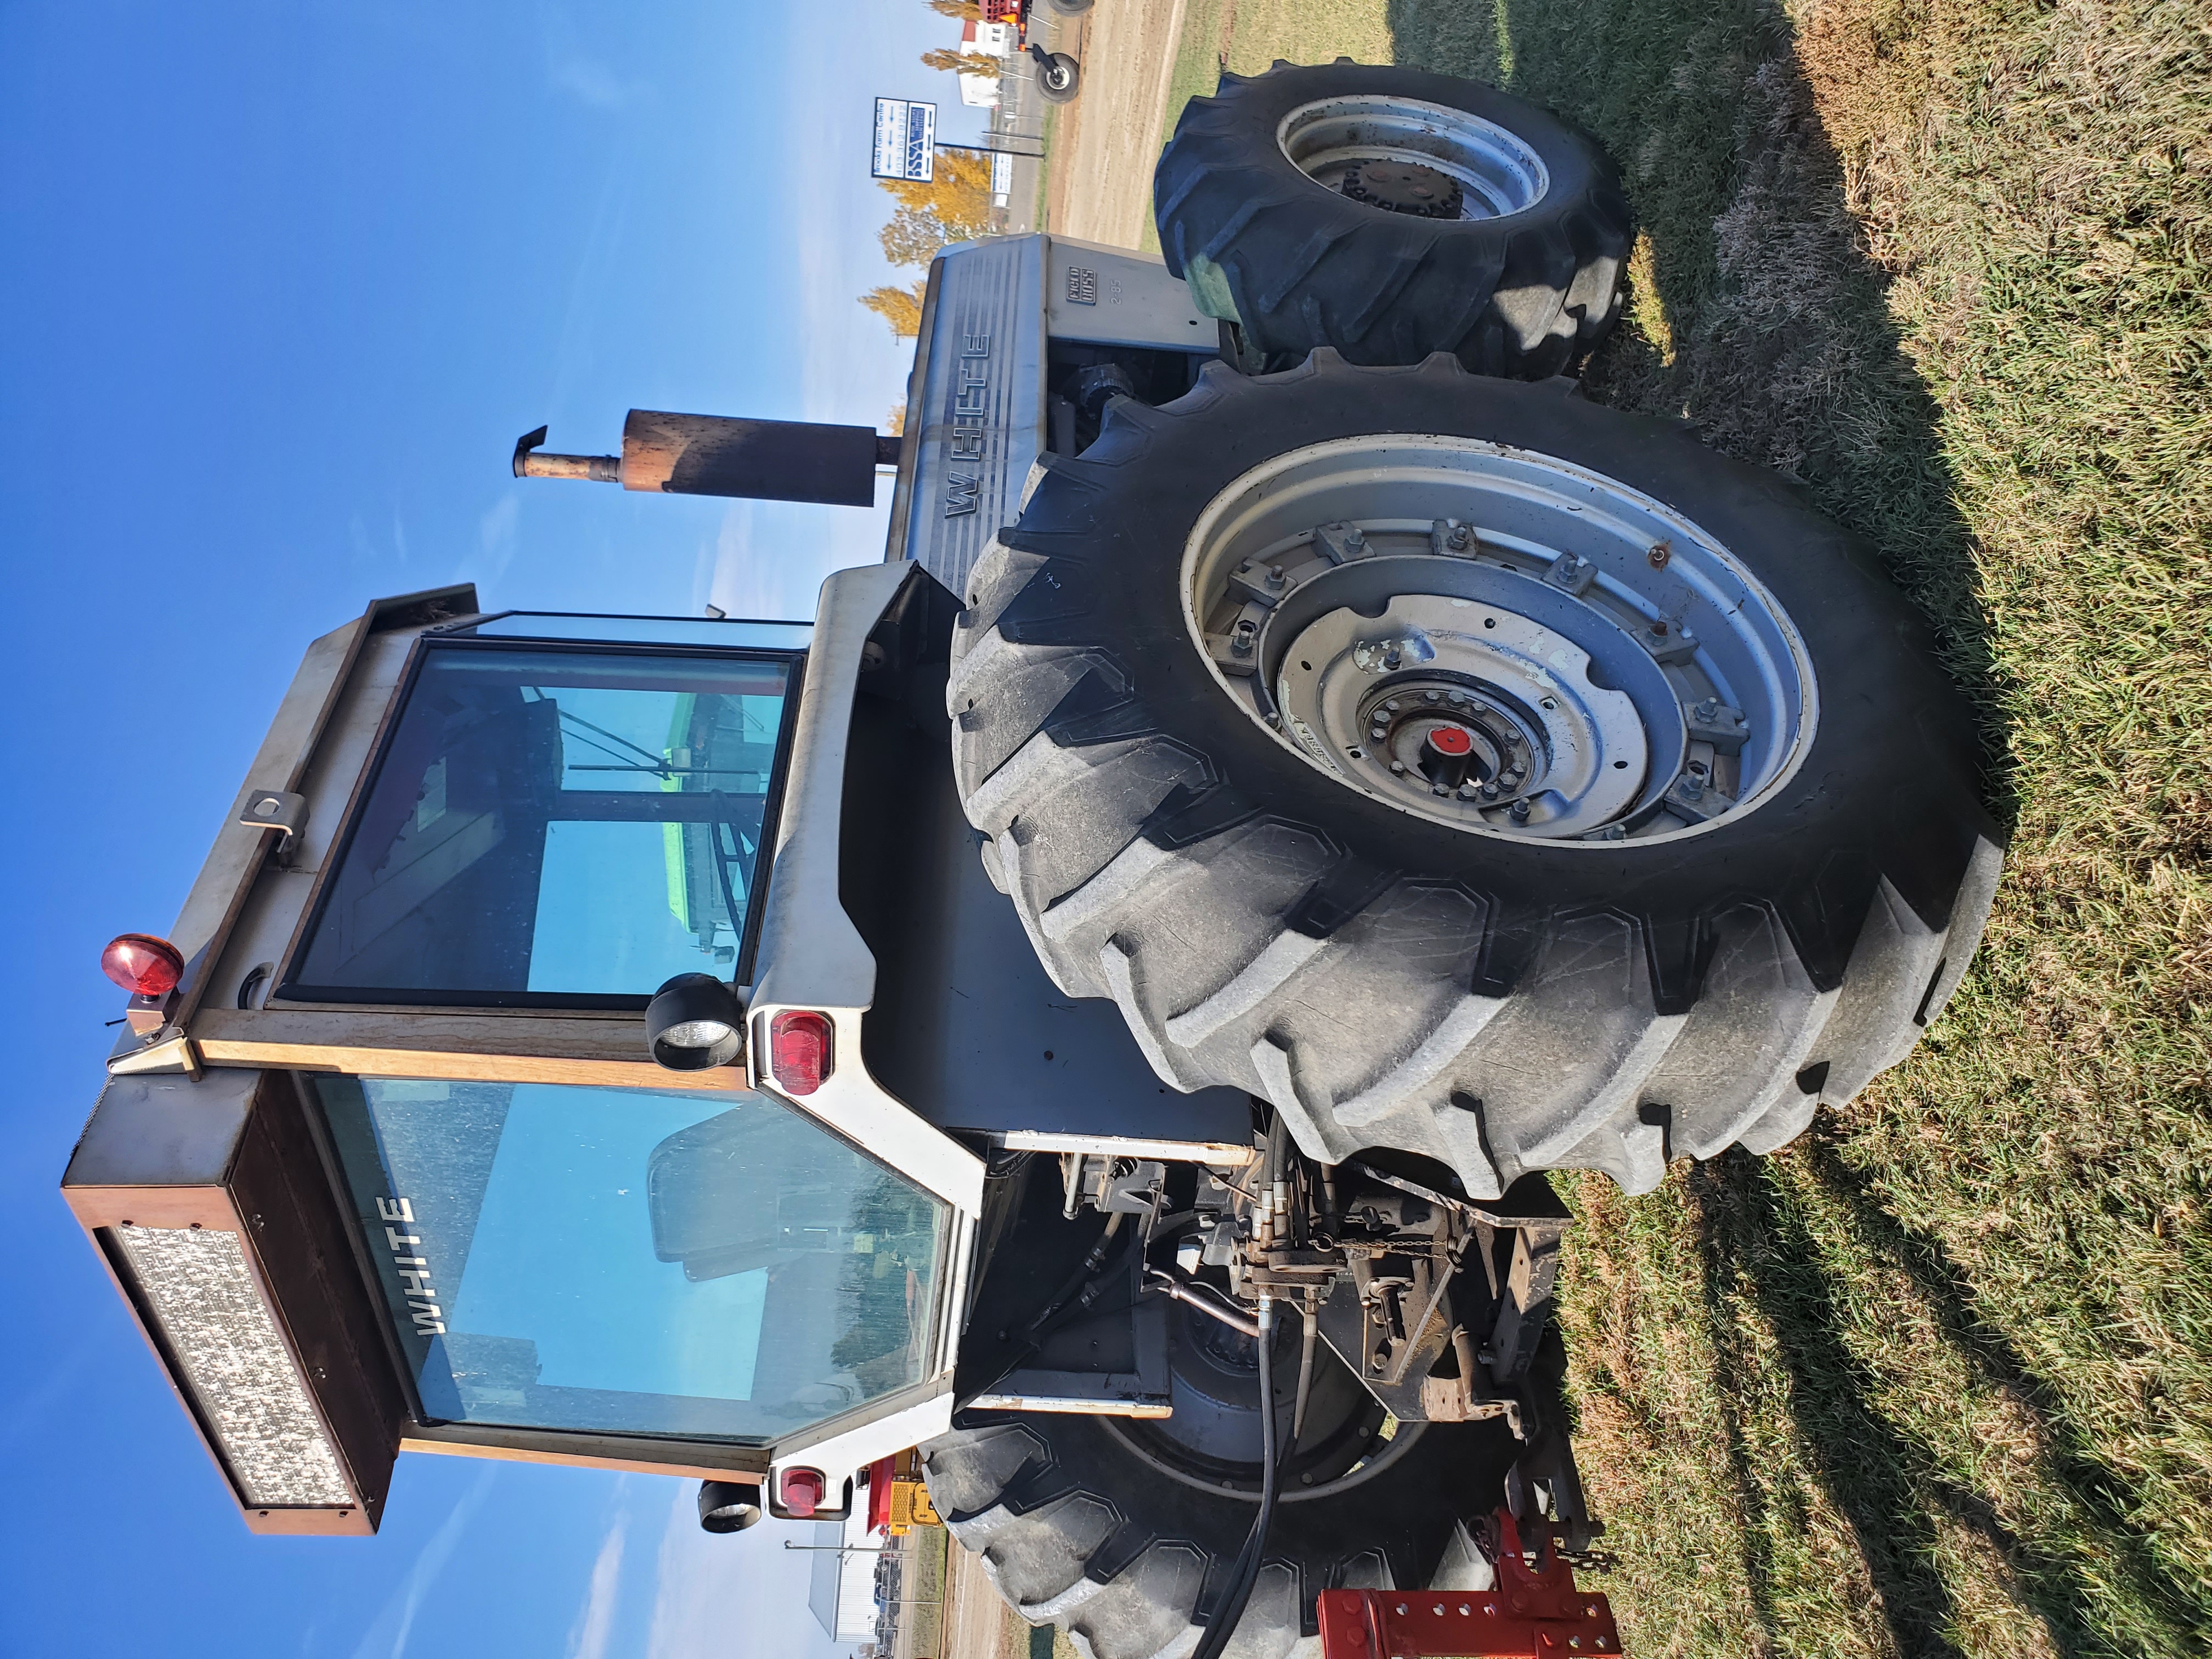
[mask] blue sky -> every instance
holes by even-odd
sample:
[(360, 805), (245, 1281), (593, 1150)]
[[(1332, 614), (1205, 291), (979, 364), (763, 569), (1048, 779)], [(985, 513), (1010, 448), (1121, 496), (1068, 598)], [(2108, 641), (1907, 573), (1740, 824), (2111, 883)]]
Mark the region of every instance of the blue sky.
[(751, 3), (595, 7), (333, 3), (312, 0), (185, 6), (9, 0), (0, 25), (0, 544), (13, 629), (0, 668), (12, 739), (5, 829), (7, 1088), (0, 1164), (16, 1261), (0, 1404), (0, 1650), (12, 1656), (790, 1656), (837, 1654), (803, 1608), (810, 1556), (781, 1551), (775, 1523), (720, 1540), (696, 1531), (689, 1483), (435, 1458), (404, 1460), (380, 1537), (364, 1543), (250, 1539), (54, 1188), (96, 1090), (118, 997), (96, 971), (99, 947), (119, 930), (167, 931), (306, 642), (380, 595), (473, 579), (489, 604), (559, 609), (802, 615), (828, 568), (881, 556), (881, 513), (649, 497), (506, 476), (515, 434), (549, 421), (556, 448), (611, 450), (628, 406), (880, 423), (901, 392), (910, 354), (853, 296), (890, 276), (873, 246), (888, 204), (866, 178), (869, 102), (877, 93), (938, 98), (950, 137), (974, 131), (951, 80), (915, 62), (951, 28), (914, 0), (824, 9)]

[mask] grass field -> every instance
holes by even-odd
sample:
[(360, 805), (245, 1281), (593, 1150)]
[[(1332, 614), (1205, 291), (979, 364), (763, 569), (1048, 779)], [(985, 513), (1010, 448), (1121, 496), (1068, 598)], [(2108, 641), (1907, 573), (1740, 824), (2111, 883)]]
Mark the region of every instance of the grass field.
[(1915, 1056), (1780, 1157), (1684, 1167), (1644, 1200), (1584, 1184), (1565, 1296), (1584, 1471), (1619, 1565), (1606, 1577), (1636, 1655), (2196, 1655), (2212, 1646), (2212, 10), (2166, 0), (1190, 0), (1176, 99), (1274, 58), (1388, 58), (1498, 82), (1579, 120), (1620, 159), (1641, 222), (1628, 318), (1588, 375), (1600, 399), (1690, 417), (1717, 447), (1797, 473), (1832, 514), (1869, 537), (1936, 626), (1952, 670), (1981, 708), (1990, 799), (2013, 837), (2005, 882), (1975, 971)]

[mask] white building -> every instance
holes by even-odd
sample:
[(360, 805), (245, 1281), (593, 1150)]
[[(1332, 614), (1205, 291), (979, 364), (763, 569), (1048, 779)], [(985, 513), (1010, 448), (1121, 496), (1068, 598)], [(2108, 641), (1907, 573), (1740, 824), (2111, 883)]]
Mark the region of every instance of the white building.
[[(873, 1579), (880, 1540), (867, 1533), (866, 1492), (855, 1504), (855, 1515), (845, 1521), (817, 1522), (807, 1542), (819, 1547), (815, 1553), (808, 1603), (818, 1623), (834, 1640), (854, 1641), (873, 1638), (876, 1623)], [(835, 1546), (846, 1546), (842, 1554)]]
[[(1003, 22), (980, 24), (971, 20), (963, 24), (960, 49), (963, 53), (994, 57), (1004, 60), (1012, 56), (1015, 46), (1013, 25)], [(1000, 104), (1000, 75), (958, 75), (962, 104), (972, 107), (995, 108)]]

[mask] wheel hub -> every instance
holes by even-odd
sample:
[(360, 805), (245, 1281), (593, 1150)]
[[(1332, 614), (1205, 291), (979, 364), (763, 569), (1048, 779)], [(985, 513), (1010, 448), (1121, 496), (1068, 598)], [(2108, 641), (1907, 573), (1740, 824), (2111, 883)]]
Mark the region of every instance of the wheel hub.
[(1377, 617), (1363, 616), (1354, 589), (1370, 586), (1382, 563), (1403, 567), (1383, 579), (1425, 585), (1455, 573), (1424, 570), (1425, 560), (1391, 560), (1315, 582), (1309, 605), (1326, 603), (1328, 588), (1344, 588), (1348, 602), (1299, 627), (1297, 609), (1282, 618), (1291, 636), (1267, 654), (1278, 663), (1273, 700), (1300, 744), (1363, 788), (1422, 815), (1466, 826), (1480, 823), (1557, 839), (1603, 828), (1634, 802), (1650, 772), (1650, 748), (1632, 698), (1591, 680), (1591, 656), (1559, 631), (1497, 605), (1480, 605), (1451, 592), (1397, 592)]
[(1339, 188), (1348, 198), (1392, 213), (1455, 221), (1462, 216), (1463, 191), (1457, 181), (1434, 168), (1407, 162), (1372, 161), (1349, 166), (1342, 175)]
[[(1261, 1416), (1256, 1343), (1202, 1314), (1179, 1306), (1170, 1383), (1173, 1410), (1166, 1419), (1108, 1419), (1110, 1427), (1163, 1473), (1197, 1486), (1250, 1496), (1260, 1486)], [(1284, 1464), (1285, 1486), (1300, 1497), (1322, 1496), (1375, 1452), (1384, 1413), (1379, 1403), (1324, 1343), (1318, 1345), (1304, 1431)], [(1298, 1321), (1294, 1317), (1278, 1327), (1273, 1363), (1278, 1430), (1287, 1431), (1298, 1372)]]

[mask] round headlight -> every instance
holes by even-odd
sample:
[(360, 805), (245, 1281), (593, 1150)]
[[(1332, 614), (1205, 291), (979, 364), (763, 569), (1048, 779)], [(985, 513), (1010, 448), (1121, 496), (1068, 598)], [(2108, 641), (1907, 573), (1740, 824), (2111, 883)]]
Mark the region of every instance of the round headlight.
[(660, 987), (647, 1007), (647, 1044), (653, 1060), (665, 1069), (695, 1071), (733, 1064), (744, 1050), (744, 1012), (731, 986), (709, 974), (690, 973), (675, 976)]

